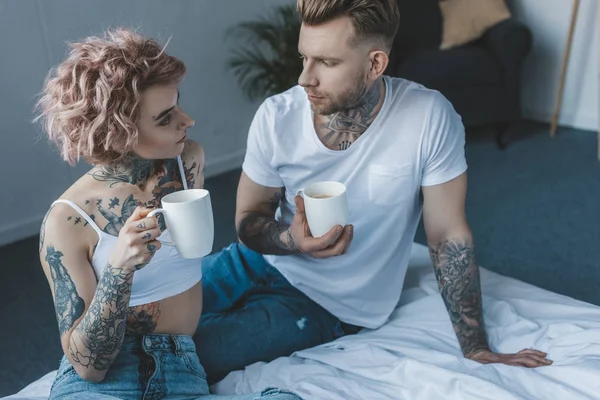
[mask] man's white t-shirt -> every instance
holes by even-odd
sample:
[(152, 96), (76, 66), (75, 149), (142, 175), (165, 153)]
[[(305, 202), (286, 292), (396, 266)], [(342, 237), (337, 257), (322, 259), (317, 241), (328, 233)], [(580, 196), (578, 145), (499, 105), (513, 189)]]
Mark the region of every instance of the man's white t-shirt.
[(384, 103), (374, 122), (346, 151), (329, 150), (319, 139), (314, 128), (313, 114), (304, 89), (298, 86), (265, 100), (257, 112), (250, 127), (243, 170), (251, 180), (264, 187), (285, 188), (285, 195), (276, 215), (276, 219), (291, 223), (295, 210), (294, 195), (298, 190), (318, 181), (338, 181), (347, 185), (348, 223), (354, 225), (354, 237), (348, 252), (344, 255), (325, 259), (316, 259), (304, 254), (282, 256), (266, 255), (265, 259), (282, 273), (290, 283), (344, 322), (368, 328), (376, 328), (384, 324), (399, 301), (412, 245), (421, 214), (420, 186), (438, 185), (456, 178), (466, 171), (464, 128), (461, 119), (452, 106), (440, 93), (413, 82), (385, 76), (386, 89)]

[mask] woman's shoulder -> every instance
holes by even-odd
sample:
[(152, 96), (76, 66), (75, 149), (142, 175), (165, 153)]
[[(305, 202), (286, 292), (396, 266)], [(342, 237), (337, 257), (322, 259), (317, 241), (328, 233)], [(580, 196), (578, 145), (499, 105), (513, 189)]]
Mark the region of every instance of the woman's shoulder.
[[(105, 185), (103, 185), (91, 178), (88, 172), (75, 182), (52, 203), (47, 212), (45, 219), (46, 224), (52, 223), (55, 232), (75, 232), (75, 234), (79, 234), (83, 232), (81, 228), (86, 228), (95, 221), (99, 212), (103, 207), (105, 202), (107, 208), (111, 207), (110, 200), (111, 196), (108, 192)], [(117, 204), (112, 204), (113, 207)]]
[(205, 155), (203, 147), (197, 142), (193, 140), (188, 139), (185, 143), (184, 148), (181, 154), (182, 161), (189, 163), (191, 162), (195, 162), (199, 165), (204, 165)]
[(43, 249), (46, 245), (58, 243), (71, 243), (70, 247), (74, 249), (80, 244), (82, 249), (87, 248), (86, 244), (90, 241), (91, 235), (95, 233), (88, 230), (88, 224), (95, 219), (91, 202), (83, 193), (90, 193), (92, 188), (89, 187), (86, 189), (84, 180), (80, 179), (74, 183), (51, 204), (48, 209), (40, 227), (40, 238), (39, 249), (41, 254)]
[[(89, 215), (93, 213), (96, 208), (94, 203), (94, 199), (109, 195), (106, 185), (92, 178), (95, 169), (92, 169), (83, 175), (68, 188), (56, 199), (54, 204), (62, 203), (71, 208), (71, 210), (75, 210), (75, 207), (64, 203), (72, 203)], [(63, 207), (61, 208), (69, 210), (67, 209), (69, 208)]]

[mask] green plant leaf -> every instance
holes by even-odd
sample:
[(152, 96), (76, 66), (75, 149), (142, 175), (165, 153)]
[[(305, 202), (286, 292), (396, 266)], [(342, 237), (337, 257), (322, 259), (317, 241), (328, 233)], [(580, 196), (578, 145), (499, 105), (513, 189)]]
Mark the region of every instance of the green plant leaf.
[(302, 70), (302, 63), (297, 50), (300, 27), (300, 22), (294, 7), (290, 5), (278, 6), (269, 16), (256, 21), (245, 21), (229, 29), (226, 33), (226, 39), (236, 41), (238, 47), (233, 49), (231, 57), (227, 61), (227, 66), (235, 75), (240, 87), (248, 98), (252, 101), (264, 98), (284, 91), (297, 84), (297, 80)]

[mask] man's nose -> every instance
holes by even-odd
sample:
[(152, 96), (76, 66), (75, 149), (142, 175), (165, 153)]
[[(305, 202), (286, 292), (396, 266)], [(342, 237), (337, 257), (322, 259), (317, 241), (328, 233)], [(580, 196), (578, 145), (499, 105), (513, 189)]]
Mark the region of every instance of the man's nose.
[(314, 87), (318, 85), (318, 81), (311, 67), (306, 63), (301, 73), (298, 80), (298, 84), (303, 87)]

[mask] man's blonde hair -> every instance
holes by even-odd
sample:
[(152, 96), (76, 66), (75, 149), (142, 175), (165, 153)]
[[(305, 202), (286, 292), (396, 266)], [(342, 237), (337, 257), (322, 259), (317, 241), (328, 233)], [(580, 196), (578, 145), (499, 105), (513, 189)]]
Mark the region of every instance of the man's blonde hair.
[(330, 21), (342, 16), (348, 16), (352, 21), (355, 31), (355, 42), (374, 40), (380, 40), (386, 47), (388, 51), (391, 49), (394, 38), (398, 30), (400, 16), (396, 0), (297, 0), (297, 7), (302, 23), (306, 25), (319, 25)]

